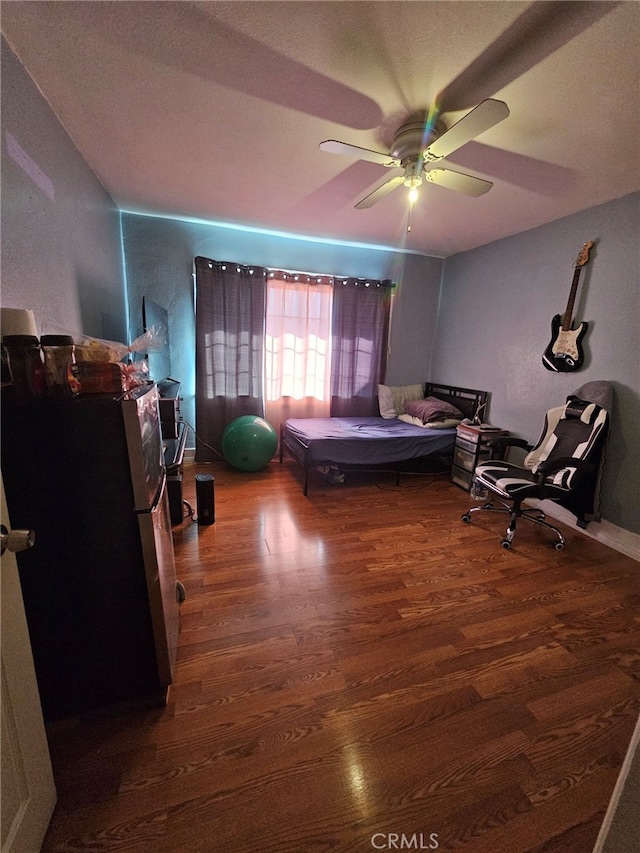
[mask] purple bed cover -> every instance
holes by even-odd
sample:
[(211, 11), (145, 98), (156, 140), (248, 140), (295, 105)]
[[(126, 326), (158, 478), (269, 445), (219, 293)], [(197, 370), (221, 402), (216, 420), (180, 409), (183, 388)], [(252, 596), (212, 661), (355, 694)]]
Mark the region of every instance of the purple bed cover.
[(285, 427), (290, 433), (308, 446), (307, 462), (330, 462), (347, 465), (367, 465), (388, 463), (411, 459), (451, 450), (455, 443), (456, 429), (431, 429), (412, 425), (396, 419), (386, 419), (379, 417), (358, 418), (331, 418), (287, 419)]

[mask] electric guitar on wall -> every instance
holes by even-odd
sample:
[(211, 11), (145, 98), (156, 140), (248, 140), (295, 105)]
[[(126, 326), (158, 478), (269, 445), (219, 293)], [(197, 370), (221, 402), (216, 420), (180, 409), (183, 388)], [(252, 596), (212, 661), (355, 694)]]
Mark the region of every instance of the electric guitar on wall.
[(579, 369), (583, 362), (583, 352), (581, 346), (581, 341), (587, 330), (588, 323), (584, 322), (580, 323), (576, 328), (572, 328), (572, 316), (575, 298), (582, 268), (588, 261), (593, 242), (586, 242), (583, 247), (576, 261), (569, 297), (564, 315), (555, 315), (552, 320), (552, 338), (542, 357), (543, 364), (548, 369), (555, 372), (569, 372)]

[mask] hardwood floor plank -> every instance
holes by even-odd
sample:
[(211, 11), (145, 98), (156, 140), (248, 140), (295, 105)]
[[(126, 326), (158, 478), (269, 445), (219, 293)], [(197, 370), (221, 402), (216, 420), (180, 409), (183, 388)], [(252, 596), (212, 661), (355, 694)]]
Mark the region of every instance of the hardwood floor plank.
[(582, 714), (595, 706), (599, 706), (603, 703), (615, 703), (618, 699), (627, 697), (631, 699), (637, 695), (636, 684), (622, 672), (612, 667), (602, 674), (556, 691), (552, 694), (527, 702), (528, 707), (539, 722), (548, 723), (559, 718), (566, 718), (566, 709), (571, 708), (573, 714)]

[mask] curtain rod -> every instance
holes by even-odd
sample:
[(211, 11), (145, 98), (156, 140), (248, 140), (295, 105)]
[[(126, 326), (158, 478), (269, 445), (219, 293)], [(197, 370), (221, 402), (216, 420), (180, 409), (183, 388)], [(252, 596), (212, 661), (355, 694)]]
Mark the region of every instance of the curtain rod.
[(211, 266), (215, 265), (223, 268), (227, 266), (234, 266), (239, 270), (244, 269), (252, 272), (256, 268), (263, 268), (266, 276), (272, 277), (276, 274), (280, 274), (284, 276), (301, 277), (306, 278), (308, 283), (314, 282), (317, 283), (336, 281), (345, 284), (349, 281), (353, 281), (356, 285), (361, 281), (365, 287), (369, 287), (371, 283), (375, 283), (375, 287), (384, 287), (395, 288), (397, 284), (390, 279), (380, 280), (366, 277), (339, 275), (324, 273), (315, 273), (302, 271), (284, 270), (279, 268), (261, 267), (261, 265), (243, 264), (233, 261), (219, 261), (207, 258), (201, 258)]

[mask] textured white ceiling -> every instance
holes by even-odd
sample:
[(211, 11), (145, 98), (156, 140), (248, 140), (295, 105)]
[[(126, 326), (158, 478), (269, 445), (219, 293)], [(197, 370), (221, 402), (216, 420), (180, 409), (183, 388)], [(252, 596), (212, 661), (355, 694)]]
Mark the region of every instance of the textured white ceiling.
[[(447, 256), (541, 224), (640, 189), (640, 5), (636, 2), (358, 2), (90, 2), (2, 2), (2, 32), (94, 171), (120, 208), (239, 224), (305, 235), (409, 248), (428, 254)], [(489, 194), (474, 199), (431, 184), (424, 185), (407, 234), (407, 192), (400, 188), (368, 210), (354, 210), (353, 204), (390, 176), (382, 166), (320, 151), (317, 145), (328, 137), (382, 151), (407, 114), (438, 102), (447, 127), (488, 96), (506, 101), (512, 114), (504, 121), (454, 153), (442, 164), (495, 182)]]

